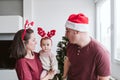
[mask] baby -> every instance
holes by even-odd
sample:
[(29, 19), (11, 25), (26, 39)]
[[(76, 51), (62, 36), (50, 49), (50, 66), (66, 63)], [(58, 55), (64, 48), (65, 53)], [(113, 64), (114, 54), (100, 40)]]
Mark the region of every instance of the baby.
[[(52, 32), (48, 32), (47, 37), (46, 34), (42, 29), (43, 28), (39, 28), (38, 30), (38, 34), (42, 37), (40, 41), (40, 46), (42, 50), (39, 51), (40, 56), (39, 56), (42, 63), (43, 68), (43, 72), (41, 74), (41, 79), (42, 79), (46, 76), (48, 72), (51, 72), (54, 76), (57, 72), (58, 68), (58, 64), (56, 58), (56, 57), (51, 51), (52, 46), (52, 42), (51, 38), (55, 33), (56, 32), (52, 30)], [(43, 35), (44, 33), (44, 37)]]

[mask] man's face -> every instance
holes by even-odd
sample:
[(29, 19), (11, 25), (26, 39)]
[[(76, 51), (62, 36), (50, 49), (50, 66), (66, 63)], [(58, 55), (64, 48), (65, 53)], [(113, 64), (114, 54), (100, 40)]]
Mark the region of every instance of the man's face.
[(68, 39), (70, 42), (70, 43), (74, 43), (75, 39), (75, 31), (69, 28), (66, 28), (66, 32), (65, 35)]

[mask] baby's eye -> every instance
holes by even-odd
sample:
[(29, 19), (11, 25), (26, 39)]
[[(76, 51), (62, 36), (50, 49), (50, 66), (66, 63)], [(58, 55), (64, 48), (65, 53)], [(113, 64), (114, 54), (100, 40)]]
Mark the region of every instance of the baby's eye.
[(45, 44), (41, 44), (44, 46), (45, 46)]

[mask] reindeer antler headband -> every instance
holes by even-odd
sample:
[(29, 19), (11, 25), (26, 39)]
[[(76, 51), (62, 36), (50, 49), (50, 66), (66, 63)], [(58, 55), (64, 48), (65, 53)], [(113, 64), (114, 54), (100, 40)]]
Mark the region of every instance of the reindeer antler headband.
[(26, 33), (26, 29), (31, 28), (29, 27), (34, 25), (34, 22), (33, 21), (29, 22), (27, 19), (24, 26), (24, 30), (22, 34), (22, 40), (24, 40), (24, 37)]
[(38, 29), (38, 33), (43, 39), (43, 37), (47, 37), (50, 38), (55, 35), (56, 30), (52, 30), (47, 33), (40, 27), (38, 27), (37, 31)]

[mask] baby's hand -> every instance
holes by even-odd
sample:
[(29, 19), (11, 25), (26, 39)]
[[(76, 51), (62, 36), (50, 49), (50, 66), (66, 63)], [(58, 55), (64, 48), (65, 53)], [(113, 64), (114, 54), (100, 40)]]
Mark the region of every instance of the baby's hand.
[(49, 71), (51, 74), (55, 73), (55, 70), (50, 69)]
[(49, 71), (48, 73), (49, 79), (53, 79), (54, 75), (54, 72), (53, 71)]

